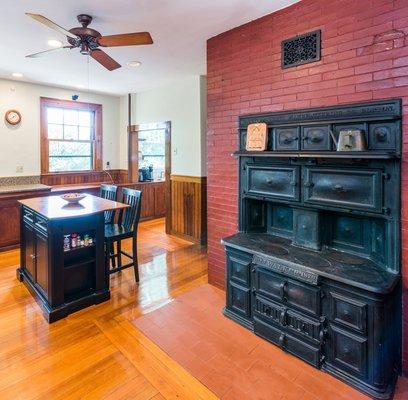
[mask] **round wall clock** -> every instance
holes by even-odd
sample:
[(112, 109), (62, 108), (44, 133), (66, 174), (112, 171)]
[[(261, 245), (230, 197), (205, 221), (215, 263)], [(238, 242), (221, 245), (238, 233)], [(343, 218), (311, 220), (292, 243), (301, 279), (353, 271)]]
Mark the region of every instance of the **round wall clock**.
[(20, 112), (16, 110), (8, 110), (5, 114), (5, 118), (8, 123), (12, 125), (16, 125), (20, 123), (22, 118)]

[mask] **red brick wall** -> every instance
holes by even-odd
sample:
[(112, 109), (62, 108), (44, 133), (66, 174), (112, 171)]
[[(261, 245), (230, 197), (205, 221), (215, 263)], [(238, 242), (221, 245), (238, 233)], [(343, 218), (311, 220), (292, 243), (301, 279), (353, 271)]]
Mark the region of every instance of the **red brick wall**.
[[(243, 114), (286, 110), (399, 97), (403, 98), (404, 110), (403, 130), (404, 139), (402, 211), (403, 227), (403, 266), (408, 259), (408, 246), (405, 239), (408, 232), (408, 176), (407, 171), (408, 115), (408, 0), (304, 0), (292, 6), (222, 34), (209, 40), (207, 45), (208, 79), (208, 229), (209, 282), (223, 288), (225, 281), (224, 253), (219, 239), (237, 231), (237, 162), (230, 154), (238, 148), (237, 123), (238, 116)], [(282, 40), (316, 29), (322, 29), (322, 61), (284, 70), (280, 66), (280, 45)], [(405, 299), (405, 312), (404, 323), (405, 333), (404, 369), (408, 373), (408, 267), (403, 267)]]

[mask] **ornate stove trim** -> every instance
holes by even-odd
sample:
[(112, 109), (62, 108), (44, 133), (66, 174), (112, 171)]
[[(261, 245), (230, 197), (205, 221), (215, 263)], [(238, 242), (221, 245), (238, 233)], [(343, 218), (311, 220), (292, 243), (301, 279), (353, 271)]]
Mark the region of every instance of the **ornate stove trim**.
[(282, 262), (278, 262), (270, 257), (262, 256), (254, 254), (253, 258), (252, 263), (257, 265), (262, 266), (271, 270), (279, 273), (313, 285), (317, 285), (319, 280), (319, 275), (318, 275), (307, 270), (303, 267), (288, 263), (289, 264), (283, 264)]
[(353, 120), (367, 120), (378, 119), (382, 120), (393, 119), (397, 117), (401, 117), (401, 100), (391, 100), (340, 106), (333, 106), (321, 108), (292, 111), (276, 112), (268, 114), (240, 117), (240, 129), (246, 129), (249, 124), (264, 122), (270, 125), (276, 125), (289, 123), (304, 122), (334, 121)]

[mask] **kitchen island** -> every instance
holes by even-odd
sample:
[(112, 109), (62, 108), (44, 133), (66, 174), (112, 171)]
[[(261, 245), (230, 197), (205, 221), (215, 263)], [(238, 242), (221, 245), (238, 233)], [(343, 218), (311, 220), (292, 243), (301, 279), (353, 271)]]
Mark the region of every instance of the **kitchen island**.
[(20, 266), (17, 270), (17, 276), (19, 280), (24, 282), (39, 304), (47, 321), (51, 323), (65, 317), (73, 312), (91, 305), (100, 303), (110, 298), (109, 285), (109, 274), (105, 266), (104, 247), (104, 211), (125, 209), (127, 205), (87, 194), (85, 198), (77, 204), (69, 204), (58, 196), (46, 196), (20, 200), (21, 208), (20, 226), (21, 255)]

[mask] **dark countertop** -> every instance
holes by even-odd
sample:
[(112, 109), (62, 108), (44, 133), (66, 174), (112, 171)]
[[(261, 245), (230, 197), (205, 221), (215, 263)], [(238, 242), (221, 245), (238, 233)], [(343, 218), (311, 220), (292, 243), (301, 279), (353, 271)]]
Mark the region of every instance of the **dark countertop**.
[(40, 184), (18, 184), (14, 185), (0, 185), (0, 195), (3, 194), (13, 193), (26, 192), (43, 191), (47, 191), (51, 190), (51, 187), (46, 185)]
[(337, 281), (365, 290), (377, 293), (387, 293), (391, 291), (400, 279), (399, 275), (388, 272), (381, 268), (371, 260), (353, 255), (348, 253), (327, 249), (317, 252), (301, 248), (291, 244), (291, 240), (266, 234), (259, 233), (238, 233), (222, 240), (224, 245), (256, 255), (266, 256), (272, 260), (306, 272), (318, 274), (320, 276)]
[(86, 197), (76, 204), (70, 204), (64, 200), (59, 196), (48, 196), (19, 200), (20, 203), (33, 210), (39, 214), (50, 220), (77, 217), (99, 213), (106, 211), (117, 210), (123, 209), (129, 207), (128, 205), (110, 200), (103, 199), (99, 197), (87, 194)]

